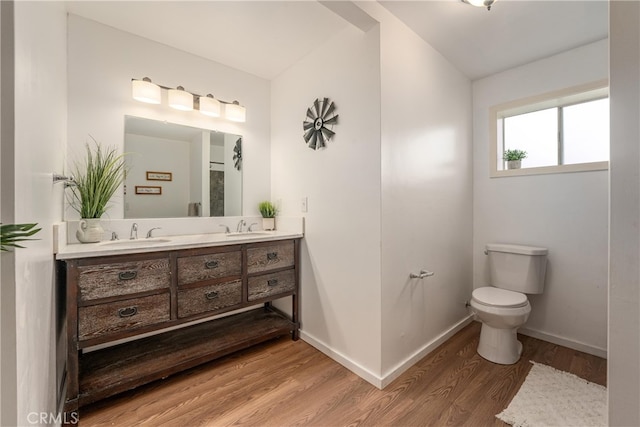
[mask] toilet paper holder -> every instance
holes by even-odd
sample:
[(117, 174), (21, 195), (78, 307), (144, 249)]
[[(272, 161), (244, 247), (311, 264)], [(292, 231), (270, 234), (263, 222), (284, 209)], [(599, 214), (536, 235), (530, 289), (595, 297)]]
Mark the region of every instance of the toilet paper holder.
[(436, 273), (422, 269), (418, 274), (414, 273), (410, 273), (410, 278), (414, 279), (412, 278), (422, 279), (426, 277), (432, 276)]

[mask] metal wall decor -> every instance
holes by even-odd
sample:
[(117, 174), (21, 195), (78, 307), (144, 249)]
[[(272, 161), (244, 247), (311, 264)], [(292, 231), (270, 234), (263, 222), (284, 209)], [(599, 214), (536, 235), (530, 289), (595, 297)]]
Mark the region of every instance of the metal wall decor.
[(236, 142), (234, 147), (233, 149), (234, 153), (233, 157), (234, 163), (235, 168), (239, 171), (241, 170), (242, 158), (242, 138), (239, 138)]
[(338, 123), (338, 115), (334, 114), (335, 110), (335, 104), (325, 97), (322, 101), (319, 98), (314, 101), (313, 106), (307, 109), (306, 114), (306, 118), (303, 123), (304, 137), (305, 141), (311, 149), (317, 150), (326, 146), (326, 142), (330, 140), (335, 134), (332, 130), (334, 125)]

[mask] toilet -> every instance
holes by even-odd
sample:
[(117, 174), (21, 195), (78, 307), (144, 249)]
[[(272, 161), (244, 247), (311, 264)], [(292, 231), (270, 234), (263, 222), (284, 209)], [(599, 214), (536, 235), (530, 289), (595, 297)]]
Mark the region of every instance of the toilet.
[(543, 292), (546, 270), (547, 252), (546, 248), (506, 244), (487, 244), (485, 252), (488, 256), (489, 266), (490, 286), (477, 288), (473, 291), (470, 306), (477, 320), (482, 322), (481, 333), (477, 351), (483, 358), (498, 364), (514, 364), (519, 360), (522, 352), (522, 345), (517, 339), (517, 329), (527, 321), (531, 308), (526, 294), (539, 294)]

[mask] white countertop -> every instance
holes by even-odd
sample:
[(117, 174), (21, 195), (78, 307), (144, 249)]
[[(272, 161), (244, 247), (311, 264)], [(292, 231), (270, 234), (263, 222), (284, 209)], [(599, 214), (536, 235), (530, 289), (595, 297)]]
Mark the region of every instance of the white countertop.
[(80, 243), (64, 245), (55, 256), (58, 260), (140, 253), (144, 253), (215, 246), (282, 240), (296, 238), (302, 238), (303, 234), (299, 232), (283, 231), (258, 231), (260, 232), (230, 233), (217, 233), (182, 235), (174, 235), (149, 238), (142, 238), (134, 240), (125, 240), (105, 241), (97, 243)]

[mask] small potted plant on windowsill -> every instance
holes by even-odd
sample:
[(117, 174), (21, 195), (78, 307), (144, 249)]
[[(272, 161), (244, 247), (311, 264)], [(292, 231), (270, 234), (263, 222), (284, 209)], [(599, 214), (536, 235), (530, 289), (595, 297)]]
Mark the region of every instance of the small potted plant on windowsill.
[(516, 149), (509, 149), (504, 151), (503, 158), (507, 164), (507, 169), (511, 170), (512, 169), (521, 169), (521, 160), (527, 157), (527, 152), (522, 150)]
[(261, 214), (263, 218), (263, 230), (275, 230), (275, 218), (277, 210), (274, 204), (269, 201), (260, 202), (258, 207)]

